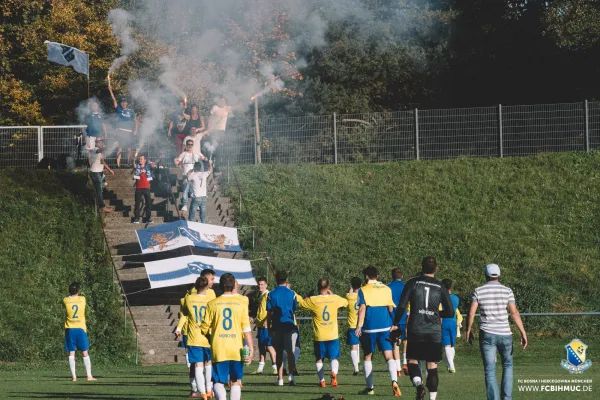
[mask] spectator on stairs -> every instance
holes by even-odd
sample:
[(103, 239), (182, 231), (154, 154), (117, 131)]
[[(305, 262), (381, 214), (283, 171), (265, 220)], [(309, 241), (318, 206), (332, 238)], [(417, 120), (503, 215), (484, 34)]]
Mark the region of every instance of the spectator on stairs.
[(206, 223), (206, 213), (207, 191), (207, 182), (210, 172), (206, 171), (203, 171), (203, 164), (200, 162), (196, 162), (192, 171), (189, 172), (187, 176), (189, 182), (192, 187), (193, 193), (192, 199), (189, 210), (189, 216), (188, 220), (195, 222), (196, 209), (200, 208), (200, 220), (202, 223)]
[(174, 161), (177, 166), (181, 166), (183, 170), (183, 184), (184, 190), (181, 199), (181, 210), (186, 212), (188, 201), (189, 193), (191, 190), (191, 184), (187, 178), (187, 174), (192, 171), (196, 162), (208, 160), (201, 153), (194, 150), (194, 141), (188, 138), (186, 141), (186, 145), (183, 151)]
[(139, 157), (139, 162), (136, 166), (134, 172), (134, 178), (136, 182), (134, 217), (132, 223), (136, 224), (140, 224), (141, 201), (143, 196), (145, 202), (145, 218), (143, 222), (148, 224), (152, 223), (151, 214), (150, 180), (152, 182), (152, 169), (148, 163), (145, 155), (141, 154)]
[(92, 150), (89, 151), (90, 172), (90, 176), (95, 188), (97, 199), (97, 206), (104, 212), (112, 212), (113, 210), (107, 207), (103, 199), (104, 174), (103, 172), (105, 168), (112, 174), (114, 175), (114, 171), (106, 164), (104, 157), (104, 148), (102, 145), (103, 140), (98, 140), (94, 142), (101, 148), (96, 147)]

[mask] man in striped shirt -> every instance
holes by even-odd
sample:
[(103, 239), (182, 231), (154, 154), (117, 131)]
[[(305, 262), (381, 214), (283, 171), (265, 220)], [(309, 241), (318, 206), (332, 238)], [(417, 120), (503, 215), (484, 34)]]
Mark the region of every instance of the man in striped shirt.
[[(521, 334), (521, 344), (524, 351), (527, 345), (527, 336), (519, 313), (516, 307), (514, 295), (511, 289), (499, 283), (500, 269), (497, 264), (488, 264), (484, 270), (487, 280), (486, 284), (475, 289), (472, 296), (472, 301), (468, 316), (467, 337), (471, 345), (473, 340), (472, 328), (477, 308), (481, 306), (479, 343), (484, 365), (485, 379), (488, 400), (508, 400), (512, 398), (513, 375), (513, 349), (512, 334), (509, 323), (507, 309), (510, 313)], [(500, 353), (503, 370), (501, 386), (501, 398), (496, 379), (496, 352)]]

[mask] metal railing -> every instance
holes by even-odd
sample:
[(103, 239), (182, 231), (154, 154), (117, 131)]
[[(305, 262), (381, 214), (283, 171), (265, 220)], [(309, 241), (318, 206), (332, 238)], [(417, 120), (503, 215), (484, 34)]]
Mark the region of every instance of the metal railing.
[[(258, 136), (253, 121), (245, 115), (230, 119), (223, 146), (223, 160), (233, 166), (258, 163), (280, 163), (291, 164), (302, 163), (333, 164), (385, 162), (418, 159), (448, 159), (460, 157), (501, 157), (534, 155), (542, 152), (589, 151), (600, 147), (600, 102), (583, 102), (575, 103), (481, 107), (454, 109), (413, 110), (380, 113), (340, 114), (313, 116), (259, 119)], [(80, 164), (86, 157), (82, 133), (86, 126), (32, 126), (28, 127), (0, 127), (0, 167), (35, 168), (44, 158), (52, 162), (69, 157)], [(166, 137), (166, 129), (145, 138), (137, 137), (139, 151), (146, 153), (152, 161), (171, 167), (176, 152), (174, 143)], [(114, 151), (112, 132), (109, 128), (107, 148)], [(110, 150), (106, 156), (107, 162), (114, 164), (116, 153)]]

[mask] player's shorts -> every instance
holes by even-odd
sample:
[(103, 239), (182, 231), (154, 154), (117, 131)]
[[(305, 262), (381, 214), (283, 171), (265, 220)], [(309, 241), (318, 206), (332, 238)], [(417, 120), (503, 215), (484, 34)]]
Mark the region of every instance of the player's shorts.
[(335, 339), (328, 341), (314, 341), (314, 353), (316, 360), (322, 360), (326, 358), (332, 359), (336, 359), (340, 358), (340, 346), (339, 339)]
[(409, 338), (407, 346), (407, 359), (412, 360), (423, 360), (429, 362), (440, 362), (442, 358), (442, 344), (433, 342), (422, 342), (411, 340)]
[(81, 328), (66, 328), (65, 333), (64, 345), (65, 351), (69, 352), (78, 350), (81, 351), (86, 351), (89, 349), (89, 345), (87, 333)]
[(356, 335), (355, 333), (355, 329), (351, 328), (348, 328), (346, 339), (346, 344), (349, 345), (356, 345), (360, 344), (360, 340), (359, 339)]
[(456, 338), (457, 334), (457, 327), (453, 320), (452, 322), (454, 323), (446, 325), (442, 324), (442, 337), (441, 342), (442, 346), (450, 346), (455, 347)]
[(186, 335), (182, 335), (182, 344), (183, 348), (187, 348), (188, 347), (187, 344), (188, 336)]
[(242, 361), (222, 361), (224, 362), (213, 363), (212, 376), (212, 382), (226, 384), (230, 382), (228, 381), (234, 382), (238, 380), (242, 381), (244, 373)]
[(380, 351), (392, 351), (393, 347), (392, 343), (390, 339), (390, 331), (388, 330), (378, 332), (363, 332), (359, 339), (360, 339), (361, 346), (364, 354), (371, 354), (374, 352), (376, 345)]
[(271, 346), (271, 338), (269, 334), (269, 332), (267, 328), (260, 328), (260, 326), (257, 330), (257, 340), (259, 345), (264, 346)]
[(188, 360), (190, 363), (201, 362), (207, 362), (211, 361), (211, 351), (210, 347), (188, 346)]

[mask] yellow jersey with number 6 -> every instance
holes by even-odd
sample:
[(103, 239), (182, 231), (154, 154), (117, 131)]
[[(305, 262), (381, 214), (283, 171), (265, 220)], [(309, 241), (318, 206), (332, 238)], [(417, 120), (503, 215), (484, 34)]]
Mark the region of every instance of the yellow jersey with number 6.
[(348, 326), (351, 329), (355, 329), (357, 324), (359, 307), (358, 302), (358, 293), (348, 293), (345, 297), (348, 302), (347, 308), (348, 312), (348, 318), (347, 316)]
[(327, 341), (334, 340), (339, 338), (338, 325), (337, 319), (338, 315), (338, 309), (348, 305), (348, 301), (340, 296), (334, 295), (317, 295), (299, 301), (299, 308), (312, 311), (312, 317), (315, 341)]
[(64, 324), (65, 329), (69, 329), (80, 328), (87, 332), (86, 326), (85, 315), (86, 301), (85, 297), (77, 295), (79, 296), (71, 296), (63, 298), (63, 303), (65, 307), (66, 314), (65, 325)]

